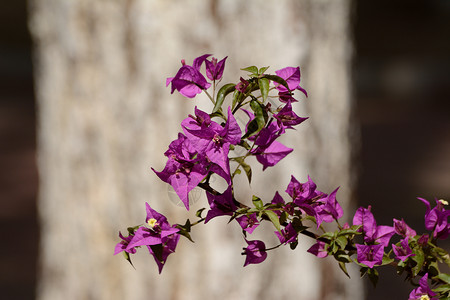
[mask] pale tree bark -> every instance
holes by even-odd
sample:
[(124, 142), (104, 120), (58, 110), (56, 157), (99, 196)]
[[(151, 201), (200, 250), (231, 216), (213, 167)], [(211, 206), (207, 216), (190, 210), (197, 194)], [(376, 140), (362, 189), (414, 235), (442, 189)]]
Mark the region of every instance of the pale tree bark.
[[(38, 159), (40, 179), (39, 207), (41, 231), (41, 267), (38, 291), (39, 299), (183, 299), (273, 299), (363, 299), (360, 280), (336, 279), (337, 266), (322, 261), (305, 252), (312, 242), (302, 238), (298, 250), (280, 249), (270, 252), (267, 261), (260, 265), (242, 268), (244, 258), (239, 254), (244, 244), (239, 228), (219, 218), (204, 226), (195, 226), (192, 234), (195, 244), (182, 239), (160, 276), (151, 257), (142, 250), (134, 259), (136, 271), (121, 257), (111, 256), (119, 230), (126, 231), (126, 226), (140, 224), (145, 218), (144, 202), (167, 215), (171, 223), (184, 222), (187, 212), (169, 200), (167, 187), (151, 172), (150, 165), (160, 171), (165, 163), (164, 151), (180, 130), (179, 123), (194, 107), (209, 108), (204, 94), (191, 101), (173, 94), (164, 86), (165, 78), (174, 75), (184, 57), (189, 64), (194, 57), (212, 52), (218, 59), (228, 55), (224, 82), (237, 81), (242, 67), (271, 65), (271, 72), (286, 66), (302, 66), (302, 86), (308, 90), (309, 98), (295, 105), (296, 112), (312, 117), (296, 131), (289, 132), (283, 142), (296, 150), (277, 166), (261, 174), (261, 166), (254, 165), (255, 177), (250, 191), (243, 176), (235, 189), (246, 199), (254, 193), (270, 201), (276, 190), (284, 191), (292, 174), (303, 182), (309, 173), (322, 190), (329, 192), (340, 184), (339, 198), (345, 208), (349, 208), (355, 186), (351, 157), (353, 153), (351, 73), (350, 0), (222, 1), (105, 0), (89, 1), (32, 0), (30, 4), (30, 26), (35, 42), (35, 71), (38, 108)], [(267, 244), (275, 243), (271, 226), (263, 226), (254, 237), (265, 237)], [(204, 197), (193, 204), (192, 212), (205, 205)]]

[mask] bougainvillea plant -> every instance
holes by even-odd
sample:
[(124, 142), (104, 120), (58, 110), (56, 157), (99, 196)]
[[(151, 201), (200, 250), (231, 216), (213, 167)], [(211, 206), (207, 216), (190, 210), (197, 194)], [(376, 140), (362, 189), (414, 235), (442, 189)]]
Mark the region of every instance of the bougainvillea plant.
[[(434, 206), (427, 199), (417, 198), (425, 204), (425, 227), (429, 233), (418, 234), (402, 220), (393, 219), (392, 226), (378, 225), (369, 207), (359, 207), (355, 213), (351, 224), (341, 224), (339, 220), (343, 217), (343, 210), (337, 199), (338, 188), (328, 194), (319, 190), (316, 184), (310, 177), (304, 182), (300, 182), (292, 175), (285, 191), (288, 196), (286, 200), (276, 191), (274, 197), (265, 201), (256, 195), (252, 196), (252, 206), (245, 205), (240, 197), (234, 193), (233, 180), (244, 172), (250, 184), (252, 177), (252, 169), (247, 159), (253, 155), (264, 169), (274, 166), (294, 150), (279, 142), (278, 138), (308, 118), (299, 116), (292, 110), (292, 103), (299, 101), (294, 96), (299, 92), (303, 97), (308, 95), (300, 85), (300, 67), (287, 67), (268, 74), (268, 67), (257, 68), (253, 66), (242, 69), (248, 75), (235, 83), (224, 84), (215, 92), (222, 78), (227, 57), (219, 61), (207, 54), (194, 59), (193, 64), (188, 66), (182, 59), (182, 65), (175, 76), (167, 79), (166, 85), (188, 98), (193, 98), (204, 91), (213, 104), (213, 110), (209, 113), (196, 108), (194, 113), (183, 120), (178, 138), (170, 143), (166, 152), (167, 162), (162, 172), (152, 169), (161, 180), (171, 185), (188, 211), (190, 202), (189, 195), (194, 188), (204, 189), (210, 207), (199, 209), (196, 214), (197, 220), (191, 222), (188, 218), (185, 224), (170, 224), (165, 216), (153, 209), (147, 202), (145, 224), (129, 228), (127, 237), (119, 232), (120, 242), (116, 245), (114, 254), (122, 253), (131, 264), (131, 255), (136, 253), (137, 248), (145, 246), (153, 257), (161, 273), (169, 255), (174, 253), (181, 235), (192, 241), (190, 233), (194, 225), (205, 223), (218, 216), (225, 216), (241, 225), (245, 247), (242, 253), (245, 257), (244, 266), (262, 263), (267, 257), (269, 251), (286, 244), (295, 250), (301, 235), (316, 240), (308, 252), (320, 258), (331, 257), (335, 259), (344, 273), (348, 276), (346, 265), (353, 262), (360, 267), (361, 277), (367, 274), (374, 286), (378, 278), (377, 268), (387, 265), (394, 266), (399, 275), (406, 274), (406, 278), (414, 287), (408, 299), (450, 299), (450, 275), (440, 271), (439, 264), (450, 265), (449, 253), (437, 246), (439, 240), (447, 239), (450, 233), (449, 215), (450, 211), (445, 209), (446, 201), (436, 199)], [(249, 238), (261, 222), (271, 222), (275, 229), (274, 233), (279, 241), (278, 245), (268, 248), (263, 241)], [(215, 189), (211, 179), (213, 175), (222, 177), (228, 186), (222, 193)], [(242, 129), (236, 120), (236, 113), (243, 114), (248, 120)], [(323, 222), (336, 224), (336, 231), (326, 231), (322, 226)]]

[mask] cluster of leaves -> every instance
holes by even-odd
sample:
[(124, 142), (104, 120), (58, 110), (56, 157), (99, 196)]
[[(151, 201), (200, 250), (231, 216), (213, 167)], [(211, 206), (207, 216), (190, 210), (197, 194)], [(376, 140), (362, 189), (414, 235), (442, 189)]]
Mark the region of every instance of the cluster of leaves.
[[(252, 206), (245, 205), (234, 193), (233, 185), (234, 177), (244, 172), (250, 184), (253, 170), (247, 160), (254, 156), (264, 170), (275, 165), (293, 150), (279, 142), (278, 138), (307, 119), (298, 116), (292, 109), (292, 103), (299, 101), (293, 97), (296, 90), (307, 96), (306, 92), (300, 85), (300, 67), (288, 67), (278, 70), (273, 74), (266, 74), (268, 67), (259, 68), (252, 66), (241, 70), (248, 72), (246, 79), (241, 77), (238, 83), (225, 84), (215, 93), (217, 83), (221, 81), (227, 57), (219, 61), (207, 54), (194, 59), (192, 66), (182, 61), (182, 66), (175, 76), (167, 79), (167, 86), (171, 85), (171, 92), (177, 91), (188, 99), (204, 91), (214, 105), (210, 114), (195, 108), (195, 115), (189, 115), (181, 124), (182, 130), (166, 151), (167, 163), (161, 172), (153, 170), (161, 180), (171, 185), (185, 206), (189, 210), (189, 192), (198, 187), (205, 191), (209, 207), (199, 209), (196, 214), (198, 220), (192, 223), (188, 218), (184, 225), (178, 224), (170, 225), (166, 218), (146, 204), (147, 216), (144, 224), (129, 228), (127, 237), (119, 233), (121, 240), (116, 246), (114, 254), (123, 253), (131, 264), (130, 254), (134, 254), (139, 247), (146, 246), (161, 271), (169, 255), (174, 252), (181, 235), (192, 241), (190, 233), (193, 226), (220, 216), (230, 216), (230, 222), (235, 221), (241, 226), (244, 240), (247, 245), (242, 253), (245, 257), (244, 266), (261, 263), (267, 258), (267, 252), (288, 244), (292, 250), (298, 245), (300, 235), (315, 239), (315, 244), (307, 251), (319, 257), (334, 257), (345, 274), (349, 276), (346, 266), (349, 262), (359, 264), (362, 277), (366, 273), (375, 286), (378, 279), (377, 266), (394, 265), (399, 275), (404, 274), (411, 283), (418, 286), (410, 293), (410, 299), (447, 299), (450, 295), (450, 275), (440, 272), (438, 263), (450, 264), (449, 254), (437, 245), (438, 239), (446, 239), (450, 234), (450, 226), (447, 222), (450, 212), (444, 209), (445, 200), (437, 200), (434, 209), (426, 199), (418, 198), (426, 205), (425, 226), (430, 233), (419, 235), (402, 220), (393, 219), (393, 226), (378, 226), (370, 209), (361, 207), (355, 212), (352, 225), (338, 223), (343, 216), (343, 211), (336, 198), (338, 188), (328, 194), (321, 191), (309, 176), (306, 182), (301, 183), (293, 175), (285, 191), (288, 196), (288, 202), (277, 191), (271, 201), (265, 202), (255, 194), (252, 198)], [(260, 240), (247, 239), (262, 221), (272, 222), (279, 243), (269, 248)], [(222, 177), (229, 186), (224, 192), (218, 192), (210, 181), (212, 175)], [(240, 127), (235, 117), (238, 113), (246, 115), (248, 119), (244, 129)], [(322, 222), (336, 223), (336, 231), (325, 231)], [(401, 239), (395, 244), (389, 244), (394, 235)], [(204, 63), (206, 78), (201, 72)], [(229, 107), (224, 105), (226, 99), (230, 100)], [(238, 165), (231, 169), (230, 161)], [(207, 90), (212, 86), (212, 96)], [(420, 276), (419, 284), (415, 283)]]

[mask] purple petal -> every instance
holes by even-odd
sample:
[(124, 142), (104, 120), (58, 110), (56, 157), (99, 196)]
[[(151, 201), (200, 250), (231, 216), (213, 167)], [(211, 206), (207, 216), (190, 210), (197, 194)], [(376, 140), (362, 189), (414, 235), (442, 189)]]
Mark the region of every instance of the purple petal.
[(246, 259), (244, 265), (244, 267), (248, 265), (249, 264), (257, 264), (263, 262), (266, 258), (267, 257), (266, 248), (264, 242), (258, 240), (248, 241), (246, 240), (248, 247), (244, 249), (244, 254), (246, 255)]
[(264, 149), (259, 148), (255, 149), (255, 154), (257, 159), (263, 166), (263, 171), (267, 168), (275, 165), (282, 159), (294, 150), (276, 141), (273, 141), (271, 145)]
[(391, 238), (395, 233), (394, 228), (391, 226), (386, 226), (382, 225), (377, 227), (375, 235), (374, 234), (374, 239), (385, 247), (387, 247)]
[(201, 65), (207, 58), (208, 57), (212, 55), (210, 54), (205, 54), (201, 56), (194, 59), (193, 64), (193, 68), (198, 71), (200, 71)]
[[(276, 71), (275, 72), (278, 76), (282, 78), (286, 81), (288, 85), (290, 90), (292, 91), (297, 88), (298, 85), (299, 87), (300, 79), (300, 68), (298, 67), (287, 67)], [(277, 85), (276, 88), (281, 92), (287, 92), (287, 89), (282, 85)]]
[(381, 265), (384, 252), (384, 248), (382, 244), (374, 245), (362, 245), (358, 244), (356, 245), (357, 249), (357, 261), (360, 263), (364, 264), (370, 268), (373, 268), (374, 265)]
[(317, 241), (314, 245), (310, 247), (307, 251), (308, 252), (320, 258), (324, 258), (325, 257), (329, 255), (325, 249), (325, 243), (321, 241)]
[(356, 210), (353, 220), (353, 225), (362, 225), (362, 230), (365, 234), (365, 239), (373, 241), (375, 238), (374, 236), (376, 232), (377, 228), (376, 221), (372, 214), (370, 210), (370, 205), (368, 209), (361, 207)]
[(138, 246), (149, 245), (153, 245), (160, 244), (161, 242), (161, 237), (156, 233), (145, 227), (139, 227), (139, 229), (135, 232), (133, 237), (131, 241), (129, 243), (126, 249), (127, 250)]

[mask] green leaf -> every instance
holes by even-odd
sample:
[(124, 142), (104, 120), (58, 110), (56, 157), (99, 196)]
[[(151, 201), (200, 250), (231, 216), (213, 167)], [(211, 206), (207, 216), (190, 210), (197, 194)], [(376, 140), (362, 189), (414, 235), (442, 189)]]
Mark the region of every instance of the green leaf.
[(328, 232), (324, 233), (324, 234), (320, 236), (320, 238), (324, 238), (329, 240), (333, 240), (335, 236), (335, 233), (333, 232)]
[(450, 290), (450, 284), (444, 284), (440, 286), (431, 290), (435, 291), (433, 292), (442, 293), (448, 293)]
[(346, 274), (344, 275), (347, 275), (350, 279), (350, 276), (347, 271), (345, 263), (341, 261), (338, 262), (339, 264), (340, 269)]
[(298, 244), (298, 240), (297, 240), (293, 242), (292, 242), (289, 244), (291, 249), (291, 250), (295, 250), (295, 248), (296, 248)]
[(269, 92), (269, 80), (266, 78), (259, 78), (258, 80), (258, 84), (260, 89), (263, 100), (264, 103), (267, 99)]
[(249, 122), (247, 127), (247, 131), (243, 137), (241, 138), (244, 139), (245, 139), (252, 136), (257, 134), (259, 131), (260, 130), (259, 127), (257, 119), (253, 119), (253, 120)]
[(440, 273), (438, 265), (439, 264), (435, 261), (431, 261), (433, 262), (429, 263), (428, 270), (429, 275), (435, 276), (439, 274)]
[(179, 229), (179, 234), (184, 236), (190, 240), (190, 241), (194, 243), (190, 235), (191, 224), (189, 219), (187, 219), (185, 225), (181, 225), (179, 224), (175, 227)]
[(263, 74), (269, 67), (268, 65), (267, 67), (263, 67), (259, 69), (258, 74)]
[(395, 260), (389, 257), (389, 256), (385, 254), (384, 256), (383, 254), (382, 264), (380, 265), (387, 265), (393, 262)]
[(257, 76), (258, 72), (258, 68), (255, 66), (251, 66), (249, 67), (243, 68), (240, 70), (251, 72), (249, 73), (256, 74)]
[(274, 211), (269, 210), (265, 210), (264, 213), (270, 220), (278, 231), (281, 233), (281, 229), (279, 219), (277, 215)]
[(128, 252), (124, 251), (122, 252), (125, 258), (131, 265), (134, 269), (135, 269), (135, 268), (131, 260), (131, 258)]
[(233, 83), (228, 83), (230, 84), (225, 84), (225, 85), (221, 87), (217, 94), (216, 102), (214, 107), (212, 111), (212, 113), (214, 113), (220, 110), (222, 106), (224, 100), (227, 95), (235, 91), (235, 86), (237, 86)]
[(356, 229), (344, 229), (338, 232), (338, 236), (342, 236), (355, 235), (361, 234), (362, 233), (357, 231), (358, 229), (354, 230)]
[(247, 150), (251, 149), (251, 147), (246, 141), (241, 139), (240, 143), (238, 145), (246, 149)]
[(254, 195), (253, 194), (252, 201), (255, 207), (259, 210), (263, 209), (263, 201), (258, 197)]
[(437, 276), (433, 277), (433, 279), (437, 279), (443, 282), (443, 283), (450, 284), (450, 274), (442, 273), (438, 274)]
[(196, 215), (195, 213), (196, 217), (201, 218), (203, 217), (201, 216), (202, 212), (206, 209), (204, 208), (202, 208), (198, 210), (197, 209)]
[[(360, 268), (360, 276), (362, 277), (368, 272), (369, 268), (364, 266)], [(361, 264), (357, 263), (357, 264), (361, 266)]]
[(247, 133), (242, 137), (243, 139), (247, 138), (256, 134), (265, 127), (267, 113), (260, 103), (259, 102), (255, 100), (251, 100), (250, 105), (250, 106), (254, 113), (255, 117), (248, 125), (247, 129)]
[(332, 246), (331, 251), (333, 254), (337, 252), (339, 249), (338, 245), (334, 242), (330, 245)]
[(413, 252), (416, 255), (410, 257), (412, 260), (416, 262), (416, 264), (412, 269), (413, 273), (412, 274), (413, 277), (417, 276), (420, 271), (422, 268), (425, 260), (424, 253), (421, 248), (415, 248), (414, 247)]
[(267, 116), (267, 112), (266, 112), (264, 107), (256, 100), (251, 100), (250, 102), (250, 106), (251, 108), (254, 112), (255, 116), (255, 120), (257, 120), (258, 127), (258, 131), (265, 127), (265, 124), (268, 118)]
[(134, 235), (135, 231), (139, 229), (140, 226), (138, 225), (139, 226), (129, 227), (128, 226), (127, 230), (129, 234), (130, 235)]
[(352, 262), (352, 260), (348, 254), (344, 251), (342, 250), (338, 250), (334, 255), (335, 259), (340, 262), (348, 263)]
[(335, 239), (335, 241), (339, 246), (342, 250), (343, 249), (347, 246), (348, 241), (346, 237), (344, 236), (340, 236)]
[(265, 74), (260, 77), (261, 78), (265, 78), (280, 84), (287, 88), (289, 92), (293, 93), (292, 92), (289, 88), (289, 87), (286, 81), (282, 78), (276, 75)]
[(280, 224), (282, 224), (286, 222), (288, 217), (288, 214), (287, 213), (283, 211), (281, 214), (280, 218), (279, 221), (280, 219)]

